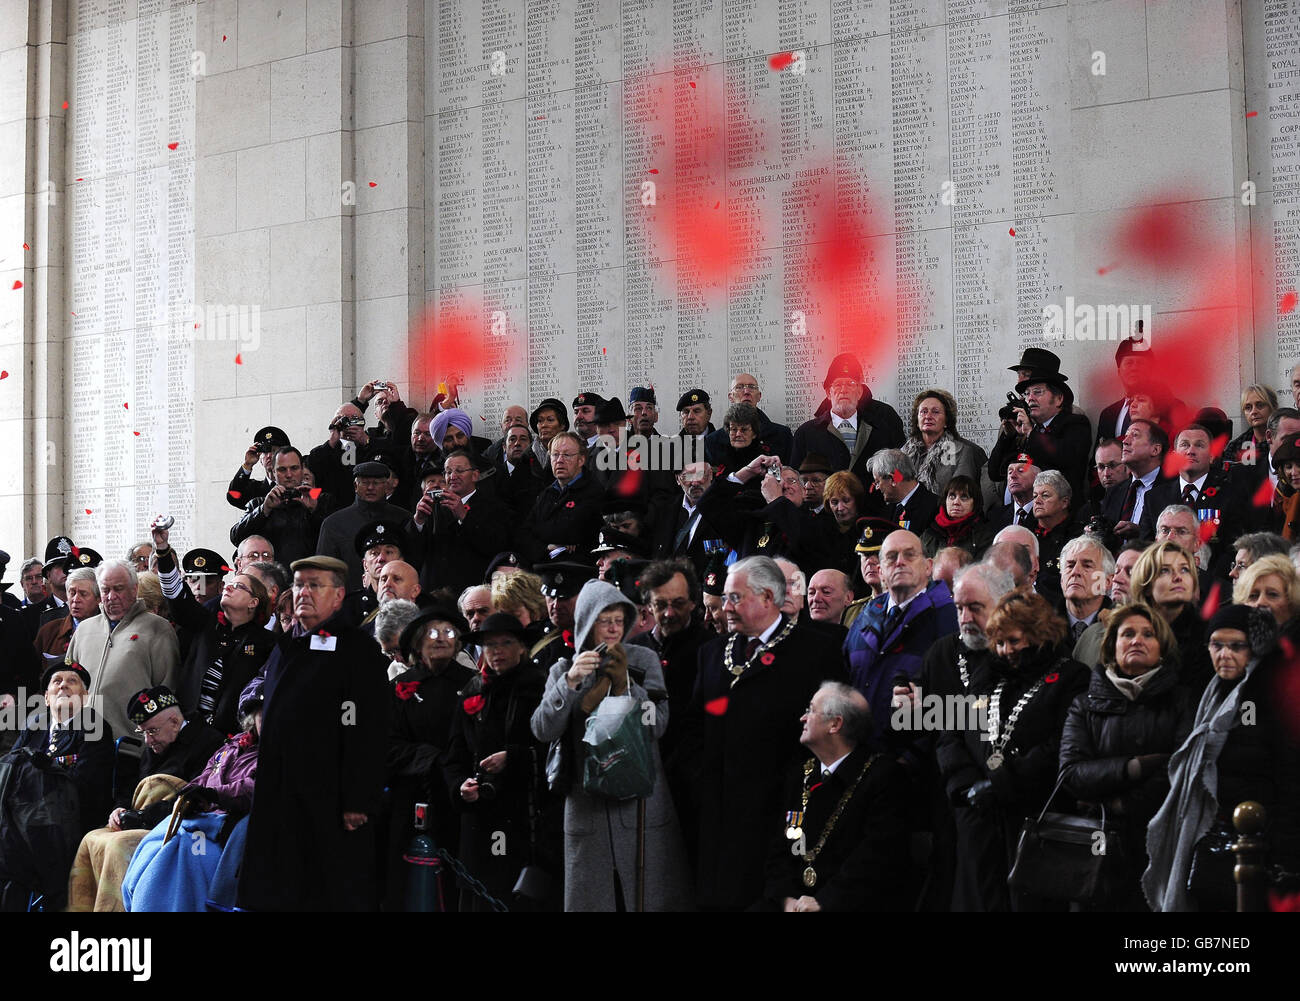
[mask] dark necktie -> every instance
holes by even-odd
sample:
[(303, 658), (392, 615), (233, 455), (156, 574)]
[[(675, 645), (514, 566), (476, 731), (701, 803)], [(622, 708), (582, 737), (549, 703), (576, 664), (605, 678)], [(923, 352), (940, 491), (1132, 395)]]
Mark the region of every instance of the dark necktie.
[(747, 662), (754, 656), (761, 642), (758, 637), (752, 637), (747, 642), (744, 653), (744, 661)]
[(1016, 525), (1025, 526), (1028, 520), (1028, 512), (1022, 508), (1018, 508), (1016, 514), (1015, 521)]
[(903, 611), (902, 606), (896, 605), (888, 611), (885, 620), (884, 635), (888, 636), (897, 626), (903, 615)]
[(1078, 620), (1071, 626), (1072, 640), (1077, 643), (1083, 633), (1089, 625), (1086, 621)]
[(1120, 512), (1119, 521), (1127, 521), (1131, 520), (1136, 503), (1139, 481), (1135, 476), (1130, 482), (1128, 490), (1126, 494), (1125, 500)]
[(1198, 494), (1198, 491), (1193, 483), (1188, 483), (1184, 488), (1182, 496), (1183, 503), (1188, 506), (1194, 508)]

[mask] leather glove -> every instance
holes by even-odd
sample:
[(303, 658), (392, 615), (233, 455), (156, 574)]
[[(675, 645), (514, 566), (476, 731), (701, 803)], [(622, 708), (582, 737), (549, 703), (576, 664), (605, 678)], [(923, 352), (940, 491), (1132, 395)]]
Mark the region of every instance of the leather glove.
[(1149, 754), (1139, 756), (1129, 759), (1126, 765), (1126, 774), (1132, 780), (1136, 781), (1150, 776), (1157, 773), (1167, 767), (1170, 756), (1169, 754)]
[(991, 781), (987, 779), (981, 779), (972, 785), (966, 794), (967, 805), (972, 808), (983, 811), (991, 808), (996, 803)]
[(612, 683), (611, 694), (616, 695), (626, 695), (628, 691), (628, 666), (626, 649), (620, 644), (615, 644), (607, 649), (602, 667), (605, 675)]

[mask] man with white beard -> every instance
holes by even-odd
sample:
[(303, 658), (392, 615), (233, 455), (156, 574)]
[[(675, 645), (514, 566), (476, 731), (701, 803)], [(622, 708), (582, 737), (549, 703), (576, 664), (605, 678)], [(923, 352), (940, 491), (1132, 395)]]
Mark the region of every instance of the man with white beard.
[[(923, 699), (927, 704), (937, 698), (951, 705), (974, 689), (972, 682), (987, 671), (990, 653), (986, 628), (989, 616), (998, 600), (1015, 586), (1011, 574), (990, 563), (975, 563), (962, 568), (956, 573), (953, 594), (958, 616), (959, 632), (938, 638), (927, 652), (915, 685), (894, 688), (895, 701)], [(925, 910), (948, 911), (952, 895), (957, 843), (952, 811), (939, 777), (944, 749), (941, 739), (943, 728), (912, 733), (909, 758), (914, 758), (922, 779), (934, 792), (927, 800), (934, 839), (930, 860), (930, 880), (923, 904)], [(944, 727), (975, 726), (979, 715), (962, 713), (960, 718), (942, 718)]]

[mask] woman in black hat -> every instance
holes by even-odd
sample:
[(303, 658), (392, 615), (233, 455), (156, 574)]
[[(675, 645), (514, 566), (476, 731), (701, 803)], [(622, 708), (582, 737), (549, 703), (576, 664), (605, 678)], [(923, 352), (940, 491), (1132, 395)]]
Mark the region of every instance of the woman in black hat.
[(758, 409), (749, 403), (737, 403), (729, 407), (723, 420), (722, 428), (728, 435), (728, 444), (717, 450), (716, 454), (710, 457), (709, 461), (720, 468), (716, 470), (717, 474), (724, 477), (743, 468), (758, 455), (772, 454), (771, 446), (760, 440), (761, 422)]
[(385, 910), (405, 910), (407, 866), (401, 860), (413, 835), (414, 804), (421, 802), (429, 804), (429, 829), (437, 845), (455, 853), (458, 848), (459, 821), (440, 766), (448, 746), (460, 691), (476, 673), (463, 648), (471, 630), (459, 612), (450, 606), (436, 605), (422, 611), (403, 629), (398, 643), (407, 664), (413, 665), (393, 679), (389, 736), (386, 760), (390, 790), (388, 876), (386, 881)]
[[(485, 886), (489, 893), (512, 910), (527, 905), (513, 899), (511, 893), (524, 867), (534, 862), (534, 848), (546, 827), (538, 818), (530, 829), (530, 811), (541, 804), (540, 774), (547, 748), (532, 736), (529, 720), (541, 699), (545, 677), (528, 659), (524, 628), (514, 616), (497, 612), (486, 618), (482, 629), (470, 634), (469, 640), (483, 650), (484, 668), (461, 689), (458, 707), (454, 712), (449, 749), (446, 756), (445, 777), (461, 811), (460, 859), (468, 871)], [(462, 883), (461, 910), (488, 911), (491, 906)]]

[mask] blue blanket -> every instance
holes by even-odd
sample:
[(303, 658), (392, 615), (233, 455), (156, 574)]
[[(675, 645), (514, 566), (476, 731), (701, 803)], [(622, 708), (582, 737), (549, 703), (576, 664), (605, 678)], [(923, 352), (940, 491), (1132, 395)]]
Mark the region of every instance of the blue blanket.
[(183, 821), (171, 842), (163, 843), (170, 818), (153, 829), (137, 847), (123, 880), (122, 897), (126, 912), (146, 911), (171, 912), (204, 911), (211, 883), (222, 855), (222, 847), (214, 840), (225, 818), (223, 813), (206, 813)]

